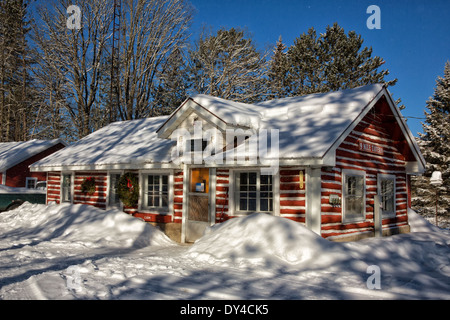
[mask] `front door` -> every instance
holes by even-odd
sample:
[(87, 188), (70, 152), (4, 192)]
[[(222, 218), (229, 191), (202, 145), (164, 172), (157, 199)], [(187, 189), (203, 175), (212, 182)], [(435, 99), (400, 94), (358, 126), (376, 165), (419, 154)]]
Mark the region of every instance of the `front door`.
[(206, 228), (211, 225), (210, 216), (209, 193), (210, 186), (209, 185), (209, 168), (194, 168), (190, 170), (190, 179), (188, 197), (189, 195), (186, 225), (186, 242), (193, 242), (202, 236)]

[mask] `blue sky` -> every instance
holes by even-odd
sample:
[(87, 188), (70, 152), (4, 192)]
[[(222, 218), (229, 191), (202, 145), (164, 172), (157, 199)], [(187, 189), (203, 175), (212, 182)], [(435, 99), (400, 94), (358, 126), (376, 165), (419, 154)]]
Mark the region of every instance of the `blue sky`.
[[(417, 132), (422, 132), (421, 120), (423, 121), (426, 101), (434, 92), (436, 76), (442, 76), (446, 61), (450, 60), (450, 0), (444, 0), (397, 0), (393, 1), (377, 0), (210, 0), (190, 0), (195, 9), (193, 31), (193, 37), (197, 36), (203, 25), (210, 26), (215, 30), (221, 27), (244, 27), (252, 36), (261, 50), (273, 48), (280, 35), (287, 46), (291, 46), (294, 40), (311, 27), (315, 28), (318, 33), (324, 32), (327, 25), (337, 22), (347, 32), (354, 29), (364, 40), (364, 46), (372, 47), (374, 55), (382, 57), (386, 62), (382, 67), (390, 71), (389, 79), (398, 78), (397, 84), (389, 89), (395, 99), (400, 98), (406, 107), (402, 112), (408, 119), (408, 124), (413, 134), (417, 136)], [(368, 29), (366, 23), (370, 15), (365, 12), (370, 4), (380, 7), (381, 29)]]

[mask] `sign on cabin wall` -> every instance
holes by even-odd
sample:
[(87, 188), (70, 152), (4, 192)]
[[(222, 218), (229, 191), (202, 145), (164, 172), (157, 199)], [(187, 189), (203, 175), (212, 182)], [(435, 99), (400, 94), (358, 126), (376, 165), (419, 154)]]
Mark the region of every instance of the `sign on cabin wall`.
[(361, 151), (375, 154), (382, 155), (383, 155), (383, 148), (379, 146), (369, 143), (358, 141), (359, 149), (359, 151)]

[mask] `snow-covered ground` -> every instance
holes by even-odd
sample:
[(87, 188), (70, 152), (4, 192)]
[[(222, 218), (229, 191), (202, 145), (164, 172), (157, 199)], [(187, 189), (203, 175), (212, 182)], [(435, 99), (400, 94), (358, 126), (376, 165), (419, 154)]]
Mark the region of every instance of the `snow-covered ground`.
[(5, 300), (14, 299), (316, 299), (450, 299), (450, 233), (428, 223), (413, 212), (409, 213), (413, 233), (383, 238), (374, 238), (352, 243), (333, 243), (318, 236), (299, 224), (289, 220), (262, 214), (233, 219), (210, 229), (209, 233), (192, 245), (182, 245), (172, 242), (159, 229), (116, 210), (101, 210), (85, 205), (35, 205), (26, 203), (17, 209), (0, 214), (0, 298)]

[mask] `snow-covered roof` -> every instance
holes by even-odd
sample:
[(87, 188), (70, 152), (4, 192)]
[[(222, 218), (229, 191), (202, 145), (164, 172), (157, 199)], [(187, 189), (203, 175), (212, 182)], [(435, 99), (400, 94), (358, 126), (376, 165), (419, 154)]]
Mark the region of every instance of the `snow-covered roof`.
[(59, 139), (49, 140), (39, 140), (35, 139), (27, 141), (19, 142), (6, 142), (0, 143), (0, 172), (5, 171), (10, 168), (43, 151), (59, 143), (65, 144), (66, 143)]
[(191, 99), (199, 105), (208, 110), (212, 114), (216, 116), (229, 125), (246, 127), (256, 129), (260, 128), (261, 114), (265, 108), (258, 107), (257, 105), (238, 102), (223, 99), (201, 94), (191, 96)]
[(96, 131), (73, 144), (35, 163), (31, 167), (32, 171), (40, 171), (49, 168), (59, 167), (59, 169), (69, 169), (72, 167), (82, 167), (86, 169), (101, 166), (107, 166), (111, 169), (114, 165), (150, 163), (154, 162), (158, 163), (170, 161), (170, 148), (173, 143), (171, 140), (165, 140), (157, 137), (156, 131), (167, 118), (166, 116), (157, 117), (126, 121), (116, 122)]
[(380, 92), (384, 88), (380, 83), (357, 88), (320, 94), (312, 94), (304, 96), (280, 99), (259, 103), (255, 106), (265, 109), (261, 114), (261, 129), (279, 129), (279, 142), (280, 158), (291, 158), (322, 157), (332, 145)]
[[(113, 123), (93, 133), (74, 144), (32, 165), (32, 171), (46, 171), (52, 169), (92, 169), (97, 168), (112, 169), (152, 167), (171, 165), (171, 148), (175, 142), (170, 139), (172, 133), (193, 111), (222, 130), (235, 127), (251, 129), (253, 133), (261, 129), (278, 130), (279, 138), (279, 152), (276, 160), (297, 161), (299, 165), (330, 165), (334, 160), (334, 151), (338, 144), (382, 95), (391, 96), (383, 84), (374, 84), (356, 88), (333, 92), (273, 100), (254, 104), (241, 103), (204, 95), (196, 95), (189, 98), (169, 116), (150, 118)], [(405, 125), (404, 125), (412, 141), (416, 143)]]
[(333, 92), (272, 100), (254, 104), (244, 104), (204, 95), (195, 95), (186, 100), (171, 116), (158, 131), (161, 137), (167, 138), (184, 118), (184, 114), (188, 114), (191, 108), (194, 112), (206, 114), (203, 110), (207, 110), (206, 116), (215, 119), (217, 125), (244, 127), (256, 131), (262, 129), (274, 129), (279, 131), (279, 159), (317, 158), (322, 157), (350, 125), (384, 88), (383, 84), (374, 84), (361, 87)]
[[(278, 129), (290, 135), (293, 127), (301, 130), (302, 135), (316, 134), (318, 129), (329, 128), (330, 125), (337, 128), (355, 119), (358, 114), (383, 88), (383, 84), (374, 84), (353, 89), (343, 90), (333, 92), (272, 100), (251, 104), (237, 102), (200, 94), (192, 96), (190, 99), (229, 125), (245, 127), (252, 129), (258, 129), (269, 128)], [(324, 123), (325, 117), (332, 121)], [(300, 133), (297, 129), (295, 132)]]

